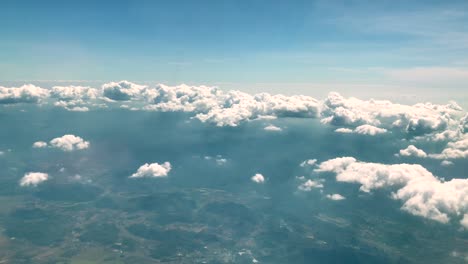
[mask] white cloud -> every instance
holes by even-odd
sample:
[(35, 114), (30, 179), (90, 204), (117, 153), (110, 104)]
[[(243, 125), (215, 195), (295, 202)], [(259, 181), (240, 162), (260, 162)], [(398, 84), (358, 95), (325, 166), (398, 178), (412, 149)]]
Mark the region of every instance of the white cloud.
[(335, 132), (340, 133), (351, 133), (355, 132), (351, 129), (347, 128), (339, 128), (335, 130)]
[(67, 152), (77, 150), (81, 150), (89, 148), (90, 144), (89, 141), (86, 141), (80, 137), (73, 135), (64, 135), (64, 136), (52, 139), (49, 143), (51, 147), (60, 149)]
[[(363, 125), (368, 125), (377, 126), (382, 129), (399, 129), (413, 135), (420, 135), (444, 130), (455, 121), (463, 114), (463, 110), (456, 103), (452, 102), (446, 105), (440, 105), (428, 103), (411, 105), (396, 104), (385, 100), (363, 100), (355, 98), (345, 98), (337, 93), (333, 92), (328, 95), (323, 104), (322, 115), (322, 123), (338, 126), (350, 126), (357, 127)], [(368, 127), (364, 127), (359, 130), (371, 133), (375, 131), (383, 132), (382, 130), (368, 129)]]
[(328, 199), (335, 201), (336, 201), (347, 199), (345, 197), (339, 194), (327, 194), (326, 197)]
[(44, 173), (36, 172), (28, 172), (30, 173), (26, 173), (21, 179), (19, 184), (22, 186), (36, 186), (40, 183), (45, 181), (49, 178), (48, 174)]
[(312, 181), (310, 179), (298, 186), (298, 189), (302, 191), (310, 191), (314, 188), (323, 188), (323, 184), (321, 182), (317, 181)]
[(49, 90), (45, 89), (35, 86), (31, 84), (27, 84), (17, 88), (16, 87), (8, 88), (0, 86), (0, 104), (6, 104), (27, 103), (37, 103), (49, 96)]
[(357, 127), (353, 130), (348, 128), (339, 128), (335, 130), (335, 132), (340, 133), (354, 133), (363, 135), (367, 135), (374, 136), (378, 134), (382, 134), (387, 132), (387, 130), (385, 129), (370, 125), (366, 125), (361, 125)]
[(267, 125), (269, 126), (264, 127), (264, 130), (269, 131), (282, 131), (282, 128), (272, 125)]
[(464, 214), (464, 215), (461, 221), (460, 222), (460, 223), (464, 228), (468, 230), (468, 214)]
[(265, 180), (263, 175), (258, 173), (256, 174), (255, 175), (251, 177), (251, 180), (257, 183), (264, 183)]
[(88, 105), (88, 102), (87, 101), (79, 100), (73, 100), (69, 101), (58, 101), (54, 103), (54, 106), (61, 107), (69, 111), (81, 112), (85, 112), (89, 111), (89, 108), (86, 106), (84, 105)]
[(97, 98), (101, 95), (99, 90), (94, 88), (89, 87), (77, 86), (55, 86), (51, 89), (50, 94), (51, 98), (56, 98), (59, 100), (63, 101), (84, 100), (96, 99)]
[(412, 156), (416, 157), (423, 158), (427, 157), (427, 155), (423, 150), (419, 149), (413, 145), (409, 145), (406, 149), (403, 149), (399, 151), (399, 155), (404, 156)]
[(165, 162), (162, 164), (156, 163), (152, 163), (150, 164), (146, 163), (139, 168), (135, 173), (130, 176), (130, 178), (154, 177), (167, 177), (172, 168), (170, 163), (169, 162)]
[(113, 82), (107, 83), (102, 86), (102, 92), (104, 96), (112, 100), (119, 101), (126, 101), (134, 99), (137, 99), (137, 97), (141, 96), (143, 91), (147, 86), (138, 85), (127, 81), (121, 81), (119, 82)]
[(445, 160), (441, 162), (441, 166), (444, 166), (445, 167), (453, 165), (453, 162)]
[[(288, 96), (279, 94), (275, 95), (266, 93), (250, 94), (235, 90), (224, 91), (215, 87), (182, 85), (172, 86), (161, 84), (152, 87), (125, 81), (105, 83), (101, 89), (79, 86), (56, 86), (49, 90), (31, 85), (26, 85), (19, 88), (10, 88), (0, 87), (0, 104), (24, 102), (37, 103), (50, 99), (54, 105), (72, 111), (88, 111), (92, 109), (110, 106), (121, 107), (114, 101), (126, 101), (124, 107), (130, 110), (163, 111), (180, 111), (193, 113), (193, 117), (203, 122), (213, 123), (218, 126), (236, 126), (243, 122), (266, 118), (270, 119), (286, 117), (313, 118), (320, 118), (323, 123), (338, 126), (345, 126), (357, 133), (373, 135), (392, 129), (399, 129), (415, 136), (444, 131), (457, 125), (462, 133), (468, 125), (468, 117), (462, 118), (463, 110), (454, 102), (444, 105), (440, 105), (428, 103), (411, 105), (396, 104), (386, 100), (362, 100), (355, 98), (345, 98), (337, 93), (331, 93), (322, 101), (316, 99), (309, 96), (299, 95)], [(275, 131), (280, 131), (272, 126), (267, 126), (266, 130)], [(336, 132), (351, 132), (346, 129), (337, 129)]]
[(468, 134), (464, 134), (463, 137), (455, 141), (451, 142), (448, 143), (446, 147), (441, 153), (437, 154), (431, 154), (427, 155), (431, 158), (438, 159), (461, 159), (468, 158)]
[(312, 166), (316, 164), (317, 160), (318, 159), (309, 159), (304, 161), (299, 165), (302, 167)]
[(196, 117), (203, 122), (209, 122), (214, 123), (219, 126), (236, 126), (241, 122), (256, 119), (263, 116), (290, 117), (306, 117), (313, 118), (318, 116), (320, 111), (320, 105), (319, 101), (311, 97), (305, 96), (295, 96), (271, 95), (267, 93), (263, 93), (252, 95), (238, 91), (230, 91), (226, 93), (219, 93), (217, 97), (218, 103), (208, 111), (197, 114)]
[(43, 148), (47, 147), (47, 143), (43, 141), (38, 141), (33, 144), (33, 148)]
[(373, 136), (379, 134), (385, 133), (388, 131), (385, 129), (381, 128), (370, 125), (362, 125), (355, 128), (354, 133), (365, 135), (369, 135)]
[(342, 182), (357, 183), (361, 185), (360, 190), (365, 192), (369, 192), (374, 189), (387, 188), (395, 190), (392, 194), (392, 198), (403, 201), (402, 209), (414, 215), (420, 216), (447, 224), (451, 217), (458, 218), (468, 213), (468, 179), (454, 179), (447, 181), (438, 178), (421, 166), (416, 164), (399, 164), (389, 165), (377, 163), (371, 163), (361, 162), (351, 157), (344, 157), (328, 160), (318, 165), (317, 172), (332, 172), (336, 174), (336, 180)]

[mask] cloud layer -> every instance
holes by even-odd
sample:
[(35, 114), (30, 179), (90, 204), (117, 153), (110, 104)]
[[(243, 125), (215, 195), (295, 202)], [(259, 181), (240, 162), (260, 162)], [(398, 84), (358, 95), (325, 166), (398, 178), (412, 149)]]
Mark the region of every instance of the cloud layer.
[[(32, 85), (8, 88), (0, 87), (0, 104), (34, 103), (44, 105), (48, 104), (71, 111), (85, 112), (103, 108), (116, 108), (137, 111), (186, 112), (192, 114), (192, 118), (218, 126), (236, 126), (252, 120), (267, 120), (288, 117), (320, 119), (323, 124), (334, 127), (336, 132), (358, 134), (366, 136), (374, 136), (382, 134), (399, 136), (403, 139), (413, 139), (412, 143), (398, 154), (402, 157), (409, 156), (446, 160), (468, 158), (467, 137), (468, 125), (468, 114), (454, 102), (443, 104), (422, 103), (407, 105), (395, 103), (385, 100), (362, 100), (354, 97), (346, 98), (333, 91), (322, 101), (309, 96), (299, 95), (288, 96), (279, 94), (275, 95), (265, 93), (251, 94), (235, 90), (224, 91), (215, 87), (182, 85), (172, 86), (161, 84), (151, 86), (137, 84), (127, 81), (105, 83), (99, 88), (79, 86), (56, 86), (50, 89), (45, 89)], [(56, 138), (47, 145), (67, 151), (87, 148), (90, 143), (67, 134), (66, 138)], [(443, 142), (447, 146), (439, 153), (427, 153), (421, 149), (414, 149), (418, 141)], [(265, 131), (282, 131), (281, 127), (267, 124)], [(34, 147), (44, 147), (43, 143)]]
[(113, 106), (118, 102), (124, 101), (127, 109), (149, 111), (180, 111), (194, 113), (194, 117), (200, 121), (213, 123), (219, 126), (236, 126), (243, 122), (256, 119), (290, 117), (313, 118), (320, 118), (323, 123), (346, 128), (360, 134), (373, 135), (385, 132), (390, 129), (398, 129), (413, 135), (422, 135), (435, 132), (441, 132), (457, 123), (464, 132), (468, 125), (468, 118), (460, 107), (454, 102), (444, 105), (425, 103), (410, 105), (397, 104), (383, 100), (362, 100), (355, 98), (345, 98), (338, 93), (332, 92), (323, 100), (318, 100), (309, 96), (299, 95), (288, 96), (282, 95), (273, 95), (266, 93), (250, 94), (234, 90), (228, 91), (223, 91), (215, 87), (182, 85), (172, 86), (161, 84), (154, 86), (141, 85), (126, 81), (104, 83), (101, 88), (96, 88), (77, 86), (56, 86), (49, 90), (32, 85), (26, 85), (17, 88), (13, 87), (9, 88), (0, 87), (0, 104), (51, 102), (56, 106), (72, 111), (87, 111), (91, 109)]

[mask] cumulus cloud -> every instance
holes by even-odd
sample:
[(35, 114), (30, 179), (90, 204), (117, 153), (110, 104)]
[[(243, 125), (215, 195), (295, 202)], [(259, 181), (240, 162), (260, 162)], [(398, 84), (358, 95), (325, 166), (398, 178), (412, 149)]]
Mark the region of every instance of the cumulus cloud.
[[(104, 83), (100, 89), (80, 86), (56, 86), (49, 90), (31, 85), (27, 85), (17, 88), (10, 88), (0, 87), (0, 104), (25, 102), (36, 103), (50, 99), (55, 106), (64, 108), (70, 111), (88, 111), (96, 107), (100, 108), (108, 105), (113, 106), (112, 102), (119, 101), (125, 101), (124, 107), (130, 110), (163, 111), (179, 111), (192, 113), (193, 117), (203, 122), (213, 123), (218, 126), (237, 126), (243, 122), (260, 119), (270, 119), (286, 117), (313, 118), (320, 118), (322, 123), (349, 128), (337, 129), (336, 132), (351, 132), (369, 135), (375, 135), (392, 129), (398, 129), (414, 136), (454, 130), (451, 128), (456, 125), (459, 131), (467, 131), (468, 118), (461, 108), (454, 102), (444, 105), (425, 103), (410, 105), (398, 104), (383, 100), (362, 100), (355, 98), (346, 98), (335, 92), (330, 93), (324, 100), (318, 100), (309, 96), (299, 95), (288, 96), (279, 94), (275, 95), (266, 93), (250, 94), (235, 90), (227, 91), (220, 90), (216, 87), (180, 85), (172, 86), (161, 84), (153, 86), (141, 85), (127, 81)], [(278, 129), (268, 126), (267, 130), (278, 131)]]
[(60, 149), (68, 152), (76, 150), (81, 150), (89, 148), (90, 144), (89, 141), (86, 141), (80, 137), (73, 135), (64, 135), (64, 136), (52, 139), (49, 143), (51, 147)]
[(126, 81), (122, 81), (118, 82), (113, 82), (107, 83), (102, 86), (102, 92), (104, 96), (112, 100), (119, 101), (126, 101), (138, 98), (146, 87), (146, 86), (139, 85)]
[(264, 126), (264, 130), (269, 131), (278, 131), (276, 132), (282, 131), (282, 128), (272, 125), (269, 125), (265, 127)]
[[(333, 92), (328, 95), (324, 102), (322, 112), (322, 123), (338, 126), (346, 126), (357, 127), (363, 125), (368, 125), (377, 126), (383, 129), (398, 129), (415, 136), (444, 130), (448, 126), (462, 114), (463, 109), (454, 102), (444, 105), (438, 105), (429, 103), (410, 105), (397, 104), (384, 100), (362, 100), (355, 98), (345, 98), (337, 93)], [(376, 130), (363, 129), (363, 131), (369, 132)]]
[(6, 104), (27, 103), (37, 103), (49, 96), (49, 90), (45, 89), (29, 84), (27, 85), (24, 85), (20, 87), (14, 87), (8, 88), (0, 86), (0, 104)]
[(36, 172), (29, 172), (24, 175), (19, 182), (20, 186), (36, 186), (42, 182), (46, 181), (49, 177), (48, 174), (44, 173)]
[(336, 176), (336, 180), (342, 182), (357, 183), (361, 185), (360, 190), (366, 192), (376, 189), (385, 188), (393, 189), (392, 198), (403, 201), (402, 209), (414, 215), (416, 215), (444, 223), (448, 223), (451, 218), (458, 219), (468, 212), (468, 179), (453, 179), (449, 181), (445, 181), (435, 176), (420, 165), (414, 164), (395, 164), (391, 165), (376, 163), (369, 163), (358, 161), (352, 157), (343, 157), (325, 161), (318, 165), (317, 172), (333, 172)]
[(320, 110), (320, 105), (319, 101), (311, 97), (305, 96), (295, 96), (271, 95), (267, 93), (263, 93), (252, 95), (238, 91), (230, 91), (226, 93), (219, 93), (217, 99), (218, 103), (216, 104), (208, 111), (197, 114), (196, 118), (203, 122), (209, 122), (214, 123), (219, 126), (236, 126), (241, 122), (260, 118), (264, 116), (287, 117), (307, 117), (311, 118), (318, 117)]
[(326, 197), (328, 199), (335, 201), (336, 201), (347, 199), (345, 197), (339, 194), (327, 194)]
[(374, 136), (378, 134), (382, 134), (387, 132), (387, 130), (385, 129), (370, 125), (366, 125), (361, 125), (357, 127), (353, 130), (348, 128), (339, 128), (335, 130), (335, 132), (340, 133), (354, 133), (363, 135), (367, 135)]
[(152, 163), (150, 164), (146, 163), (140, 167), (139, 168), (135, 173), (130, 176), (130, 178), (134, 178), (151, 177), (149, 178), (158, 177), (167, 177), (172, 168), (170, 163), (169, 162), (165, 162), (162, 164), (156, 163)]
[(255, 175), (251, 177), (251, 180), (257, 183), (264, 183), (265, 180), (263, 175), (258, 173), (256, 174)]
[(315, 165), (317, 161), (317, 159), (309, 159), (307, 160), (306, 160), (301, 163), (300, 164), (301, 167), (306, 167)]
[(365, 124), (367, 125), (362, 125), (355, 128), (354, 133), (365, 135), (369, 135), (373, 136), (379, 134), (385, 133), (388, 131), (385, 129), (381, 128)]
[(89, 141), (86, 141), (80, 137), (73, 135), (63, 135), (65, 136), (55, 138), (50, 141), (49, 143), (42, 141), (38, 141), (33, 144), (33, 148), (44, 148), (48, 147), (57, 148), (68, 152), (76, 150), (81, 150), (89, 148), (90, 144)]
[(38, 141), (34, 143), (33, 144), (33, 148), (43, 148), (47, 147), (47, 143), (43, 141)]
[(465, 134), (463, 137), (455, 141), (451, 142), (448, 143), (445, 149), (443, 149), (441, 153), (437, 154), (431, 154), (427, 155), (431, 158), (438, 159), (459, 159), (468, 158), (468, 134)]
[(399, 151), (399, 155), (402, 156), (412, 156), (416, 157), (423, 158), (427, 157), (427, 155), (423, 150), (419, 149), (413, 145), (409, 145), (406, 149), (403, 149)]
[(95, 99), (99, 97), (100, 93), (98, 89), (93, 88), (89, 87), (77, 86), (55, 86), (51, 89), (50, 94), (51, 98), (56, 98), (59, 100), (63, 101), (86, 100)]
[(314, 181), (310, 179), (298, 186), (298, 189), (302, 191), (310, 191), (314, 188), (323, 188), (323, 184), (322, 183), (318, 181)]

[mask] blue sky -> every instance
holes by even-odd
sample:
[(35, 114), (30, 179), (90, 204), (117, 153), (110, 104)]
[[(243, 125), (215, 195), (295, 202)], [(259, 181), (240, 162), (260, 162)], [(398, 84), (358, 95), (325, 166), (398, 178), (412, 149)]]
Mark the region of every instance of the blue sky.
[(162, 82), (172, 84), (183, 83), (217, 85), (228, 89), (257, 90), (277, 92), (314, 94), (314, 90), (360, 90), (362, 94), (370, 90), (374, 92), (413, 90), (418, 92), (443, 88), (454, 93), (466, 88), (468, 80), (468, 3), (464, 1), (132, 1), (7, 1), (0, 2), (2, 17), (0, 24), (0, 81), (68, 80), (97, 81), (122, 80)]

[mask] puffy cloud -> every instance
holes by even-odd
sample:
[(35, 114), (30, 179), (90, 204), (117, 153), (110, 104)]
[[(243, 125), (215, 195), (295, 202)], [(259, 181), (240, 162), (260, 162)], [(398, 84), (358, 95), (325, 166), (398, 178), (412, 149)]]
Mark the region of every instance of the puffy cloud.
[(269, 131), (278, 131), (276, 132), (282, 131), (282, 128), (272, 125), (269, 125), (265, 127), (264, 126), (264, 130)]
[(223, 103), (222, 100), (223, 92), (214, 87), (202, 86), (189, 86), (184, 84), (176, 86), (170, 86), (159, 84), (155, 88), (147, 89), (145, 96), (150, 104), (144, 108), (148, 110), (169, 111), (174, 111), (193, 112), (198, 113), (203, 112), (207, 112)]
[(45, 181), (49, 178), (48, 174), (44, 173), (36, 172), (28, 172), (30, 173), (26, 173), (21, 179), (19, 183), (22, 186), (36, 186), (40, 183)]
[(427, 155), (423, 150), (419, 149), (413, 145), (409, 145), (406, 149), (403, 149), (399, 151), (399, 155), (404, 156), (412, 156), (416, 157), (423, 158), (427, 157)]
[(332, 92), (328, 96), (324, 102), (324, 106), (322, 110), (322, 123), (338, 126), (351, 126), (355, 127), (367, 124), (367, 125), (378, 126), (385, 129), (400, 129), (410, 134), (415, 136), (443, 130), (452, 123), (458, 116), (462, 114), (462, 109), (454, 101), (446, 105), (439, 105), (428, 103), (423, 104), (407, 105), (397, 104), (384, 100), (362, 100), (355, 98), (344, 98), (340, 94)]
[(69, 111), (81, 112), (85, 112), (89, 111), (89, 109), (86, 105), (85, 101), (81, 100), (73, 100), (69, 101), (58, 101), (54, 103), (55, 106), (64, 108), (65, 109)]
[(438, 159), (459, 159), (468, 158), (468, 134), (466, 134), (461, 138), (453, 142), (449, 142), (446, 147), (441, 153), (437, 154), (431, 154), (427, 155), (431, 158)]
[(50, 93), (50, 97), (52, 98), (56, 98), (59, 100), (63, 101), (84, 100), (95, 99), (100, 96), (100, 91), (97, 89), (89, 87), (77, 86), (55, 86), (51, 89)]
[(345, 197), (339, 194), (327, 194), (326, 197), (328, 199), (335, 201), (336, 201), (347, 199)]
[(169, 162), (165, 162), (162, 164), (156, 163), (152, 163), (150, 164), (146, 163), (140, 167), (139, 168), (135, 173), (130, 176), (130, 178), (154, 177), (167, 177), (172, 168), (170, 163)]
[(113, 82), (107, 83), (102, 86), (102, 92), (104, 96), (112, 100), (119, 101), (126, 101), (130, 100), (135, 99), (139, 96), (141, 96), (142, 91), (147, 87), (126, 81), (121, 81), (119, 82)]
[(0, 86), (0, 104), (6, 104), (27, 103), (37, 103), (49, 96), (49, 90), (45, 89), (35, 86), (31, 84), (27, 84), (17, 88), (15, 87), (8, 88)]
[(38, 141), (33, 144), (33, 148), (43, 148), (47, 147), (47, 143), (43, 141)]
[(64, 135), (64, 136), (52, 139), (49, 143), (51, 147), (57, 148), (66, 151), (80, 150), (89, 148), (90, 144), (89, 141), (86, 141), (80, 137), (73, 135)]
[[(26, 85), (19, 88), (8, 88), (0, 87), (0, 103), (39, 102), (43, 99), (50, 98), (56, 106), (65, 108), (70, 111), (88, 111), (94, 107), (106, 107), (108, 102), (121, 101), (126, 101), (125, 107), (131, 110), (164, 111), (180, 111), (193, 113), (195, 118), (203, 122), (207, 122), (222, 126), (236, 126), (243, 122), (257, 119), (289, 117), (312, 118), (320, 118), (323, 123), (338, 126), (344, 126), (352, 128), (357, 133), (372, 135), (384, 132), (384, 129), (399, 129), (415, 136), (444, 131), (453, 131), (453, 127), (458, 126), (458, 131), (466, 131), (468, 117), (460, 118), (464, 111), (454, 102), (444, 105), (440, 105), (428, 103), (411, 105), (396, 104), (386, 100), (362, 100), (355, 98), (345, 98), (337, 93), (330, 93), (325, 100), (320, 101), (312, 97), (301, 95), (288, 96), (279, 94), (273, 95), (267, 93), (251, 94), (233, 90), (225, 92), (215, 87), (182, 85), (172, 86), (161, 84), (151, 87), (126, 81), (105, 83), (101, 89), (79, 86), (55, 86), (50, 91), (33, 85)], [(351, 132), (345, 129), (337, 129), (336, 132)], [(276, 130), (272, 126), (267, 129)], [(450, 135), (440, 134), (441, 137)]]
[(358, 126), (354, 131), (354, 133), (365, 135), (369, 135), (373, 136), (379, 134), (385, 133), (388, 131), (385, 129), (381, 128), (370, 125), (360, 125), (362, 126)]
[(361, 185), (360, 190), (366, 192), (376, 189), (383, 188), (391, 188), (395, 190), (392, 194), (392, 198), (403, 201), (402, 209), (414, 215), (420, 216), (447, 224), (451, 218), (459, 218), (468, 212), (468, 179), (454, 179), (447, 181), (438, 178), (421, 166), (416, 164), (397, 164), (389, 165), (377, 163), (371, 163), (361, 162), (351, 157), (344, 157), (328, 160), (318, 165), (317, 172), (331, 172), (336, 174), (336, 180), (342, 182), (357, 183)]
[(215, 87), (201, 86), (190, 86), (186, 85), (170, 86), (160, 84), (153, 88), (146, 88), (140, 94), (145, 98), (148, 103), (143, 109), (153, 111), (175, 111), (194, 112), (196, 118), (203, 122), (215, 123), (218, 126), (237, 126), (241, 122), (249, 120), (282, 117), (318, 117), (320, 110), (320, 102), (312, 97), (299, 95), (297, 96), (271, 95), (267, 93), (262, 93), (253, 95), (238, 91), (232, 91), (224, 92)]
[(302, 191), (310, 191), (314, 188), (323, 188), (323, 184), (321, 182), (317, 181), (312, 181), (310, 179), (298, 186), (298, 189)]
[(218, 96), (218, 105), (205, 112), (197, 114), (196, 117), (203, 122), (209, 122), (214, 123), (219, 126), (236, 126), (241, 122), (261, 118), (265, 116), (286, 117), (307, 117), (311, 118), (318, 117), (320, 110), (320, 102), (312, 97), (304, 96), (295, 96), (271, 95), (267, 93), (263, 93), (252, 95), (238, 91), (232, 91)]
[(302, 167), (312, 166), (316, 164), (317, 160), (318, 159), (309, 159), (304, 161), (299, 165)]
[(251, 177), (251, 180), (257, 183), (264, 183), (265, 180), (263, 175), (258, 173), (256, 174), (255, 175)]

